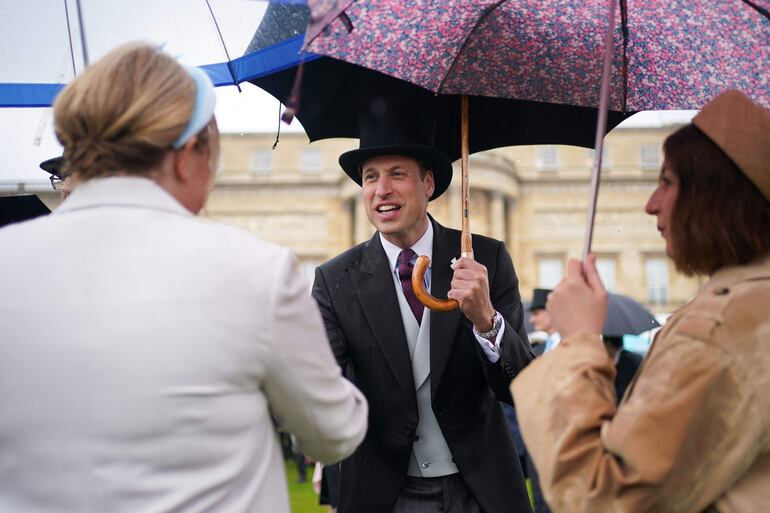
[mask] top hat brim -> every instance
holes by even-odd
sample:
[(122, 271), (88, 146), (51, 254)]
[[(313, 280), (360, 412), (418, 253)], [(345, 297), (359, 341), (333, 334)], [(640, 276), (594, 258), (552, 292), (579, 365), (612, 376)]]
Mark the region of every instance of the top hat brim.
[(61, 170), (63, 165), (64, 157), (60, 155), (60, 157), (51, 158), (44, 161), (39, 164), (40, 168), (49, 173), (61, 179)]
[(430, 146), (416, 144), (406, 145), (390, 145), (376, 146), (353, 150), (343, 153), (339, 158), (339, 163), (347, 175), (360, 186), (362, 184), (361, 167), (366, 160), (383, 155), (398, 155), (413, 158), (422, 163), (433, 172), (435, 187), (430, 200), (437, 198), (446, 190), (451, 182), (453, 173), (452, 164), (448, 156), (440, 150)]

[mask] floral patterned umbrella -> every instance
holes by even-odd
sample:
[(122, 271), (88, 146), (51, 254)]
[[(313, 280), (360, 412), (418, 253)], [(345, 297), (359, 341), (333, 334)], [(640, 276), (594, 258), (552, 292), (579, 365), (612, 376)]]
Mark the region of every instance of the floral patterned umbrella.
[[(308, 0), (314, 21), (305, 44), (309, 51), (350, 62), (391, 75), (441, 94), (466, 94), (598, 107), (601, 62), (608, 17), (608, 0), (476, 0), (350, 1)], [(770, 0), (619, 0), (620, 15), (614, 25), (610, 109), (623, 112), (658, 109), (697, 109), (726, 88), (737, 88), (770, 108)]]

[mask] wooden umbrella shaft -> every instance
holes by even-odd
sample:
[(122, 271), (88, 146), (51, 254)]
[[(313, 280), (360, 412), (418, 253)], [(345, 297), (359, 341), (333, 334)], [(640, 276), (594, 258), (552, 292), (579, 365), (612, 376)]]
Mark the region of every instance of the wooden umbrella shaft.
[[(468, 119), (469, 104), (467, 95), (462, 95), (461, 100), (461, 166), (462, 174), (461, 178), (462, 220), (461, 243), (461, 257), (473, 258), (472, 239), (469, 224), (469, 192), (468, 169), (469, 141)], [(412, 288), (419, 301), (431, 310), (436, 311), (449, 311), (459, 308), (459, 303), (454, 299), (437, 299), (425, 290), (423, 278), (430, 262), (427, 256), (418, 256), (412, 275)]]
[(469, 99), (467, 95), (462, 95), (461, 100), (461, 197), (462, 204), (461, 207), (462, 216), (461, 239), (461, 257), (465, 257), (473, 259), (472, 238), (469, 225), (469, 219), (470, 209), (469, 200), (470, 196), (469, 191), (468, 163), (469, 155)]

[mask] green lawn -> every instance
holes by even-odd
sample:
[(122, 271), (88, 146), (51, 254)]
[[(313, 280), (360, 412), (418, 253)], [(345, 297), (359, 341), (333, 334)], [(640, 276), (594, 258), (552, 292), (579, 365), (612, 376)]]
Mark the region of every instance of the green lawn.
[[(285, 468), (289, 492), (291, 509), (292, 513), (327, 513), (327, 507), (318, 505), (318, 497), (313, 490), (310, 480), (312, 476), (312, 466), (308, 466), (307, 471), (307, 476), (308, 480), (304, 483), (297, 483), (297, 472), (295, 463), (291, 461), (286, 463)], [(532, 501), (532, 493), (530, 480), (526, 479), (526, 486)]]
[(286, 463), (285, 468), (290, 500), (290, 505), (292, 513), (327, 513), (328, 510), (326, 506), (321, 506), (318, 502), (319, 498), (314, 492), (310, 481), (312, 477), (313, 467), (308, 465), (307, 470), (307, 481), (304, 483), (297, 483), (297, 472), (295, 463), (292, 460)]

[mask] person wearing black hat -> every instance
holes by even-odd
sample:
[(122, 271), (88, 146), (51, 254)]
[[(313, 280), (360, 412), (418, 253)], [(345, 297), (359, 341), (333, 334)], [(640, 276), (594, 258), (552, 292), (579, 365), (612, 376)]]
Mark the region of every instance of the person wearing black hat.
[(529, 321), (535, 330), (547, 333), (548, 337), (543, 344), (539, 344), (535, 349), (535, 352), (538, 356), (556, 347), (560, 341), (560, 336), (554, 327), (550, 315), (546, 309), (546, 304), (548, 296), (551, 291), (550, 289), (537, 288), (533, 290), (533, 298), (529, 309), (530, 313)]
[[(426, 213), (429, 201), (442, 195), (452, 179), (450, 158), (432, 146), (434, 130), (429, 102), (402, 97), (372, 100), (360, 111), (360, 148), (343, 154), (338, 161), (347, 175), (362, 187), (362, 197), (368, 218), (378, 231), (370, 239), (318, 267), (312, 293), (319, 305), (334, 353), (345, 374), (363, 391), (370, 404), (369, 427), (364, 443), (341, 465), (338, 513), (387, 513), (435, 511), (471, 513), (529, 512), (530, 507), (522, 472), (506, 421), (497, 400), (512, 402), (505, 385), (534, 358), (525, 331), (517, 278), (504, 242), (473, 235), (474, 260), (465, 258), (454, 261), (460, 250), (460, 232), (442, 226)], [(460, 310), (432, 313), (418, 302), (411, 287), (411, 270), (418, 254), (430, 257), (432, 267), (426, 274), (426, 286), (434, 296), (457, 299)]]
[(64, 156), (48, 159), (40, 163), (40, 168), (49, 173), (52, 186), (55, 190), (60, 192), (62, 199), (66, 199), (73, 191), (77, 183), (77, 179), (71, 174), (64, 172)]

